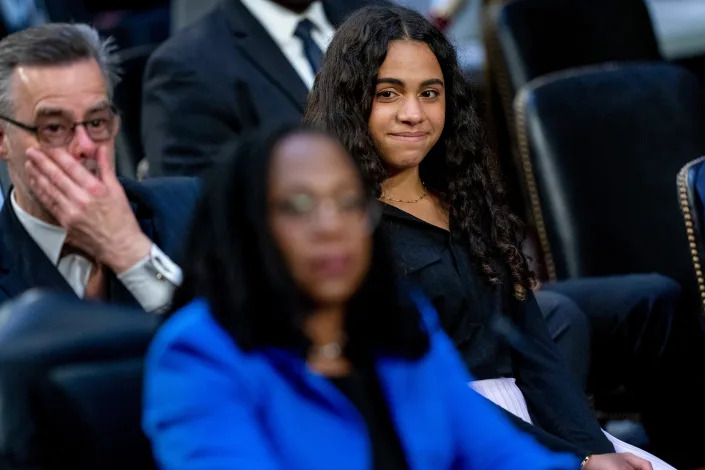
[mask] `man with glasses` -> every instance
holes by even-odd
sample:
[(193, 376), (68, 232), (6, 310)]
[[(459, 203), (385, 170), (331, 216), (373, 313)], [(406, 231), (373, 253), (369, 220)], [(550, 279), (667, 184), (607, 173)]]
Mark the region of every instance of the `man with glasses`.
[(0, 214), (0, 302), (34, 287), (63, 291), (71, 295), (139, 306), (148, 311), (160, 311), (168, 307), (174, 287), (181, 282), (181, 270), (165, 253), (172, 253), (183, 235), (197, 191), (197, 183), (191, 179), (153, 180), (147, 185), (117, 179), (114, 169), (114, 145), (120, 119), (111, 102), (112, 88), (116, 80), (109, 44), (101, 41), (96, 31), (86, 25), (50, 24), (15, 33), (0, 41), (0, 157), (8, 166), (12, 188)]

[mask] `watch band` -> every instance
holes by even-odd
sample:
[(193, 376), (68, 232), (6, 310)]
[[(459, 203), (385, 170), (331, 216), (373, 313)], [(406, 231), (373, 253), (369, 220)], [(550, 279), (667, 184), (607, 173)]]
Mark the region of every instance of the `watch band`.
[(592, 454), (588, 454), (582, 461), (580, 465), (580, 469), (583, 469), (587, 464), (591, 458), (592, 456)]

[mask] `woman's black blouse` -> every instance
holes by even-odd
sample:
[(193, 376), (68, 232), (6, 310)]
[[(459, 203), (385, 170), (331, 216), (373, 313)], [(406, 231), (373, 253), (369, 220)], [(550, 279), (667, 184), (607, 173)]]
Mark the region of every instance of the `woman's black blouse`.
[(371, 443), (374, 470), (403, 470), (408, 468), (402, 448), (392, 422), (389, 410), (373, 368), (365, 368), (360, 370), (353, 370), (349, 375), (338, 377), (329, 377), (330, 381), (354, 404), (366, 423)]
[[(454, 342), (468, 368), (477, 380), (504, 377), (514, 377), (527, 402), (533, 426), (506, 412), (514, 422), (552, 450), (572, 452), (580, 456), (614, 452), (613, 448), (602, 432), (594, 414), (550, 337), (537, 303), (531, 294), (525, 301), (518, 301), (504, 288), (484, 282), (474, 267), (467, 242), (443, 229), (436, 227), (393, 206), (384, 204), (380, 228), (387, 239), (400, 273), (418, 287), (430, 298), (438, 313), (444, 329)], [(513, 349), (496, 334), (491, 326), (497, 316), (510, 319), (526, 340), (520, 353)]]

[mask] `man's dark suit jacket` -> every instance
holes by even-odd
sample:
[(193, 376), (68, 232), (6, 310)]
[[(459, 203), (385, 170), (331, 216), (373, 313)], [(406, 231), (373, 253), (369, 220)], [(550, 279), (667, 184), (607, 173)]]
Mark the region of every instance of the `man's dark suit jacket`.
[[(196, 178), (159, 178), (142, 183), (125, 180), (121, 181), (142, 230), (165, 254), (178, 263), (181, 250), (198, 197), (200, 184)], [(58, 270), (26, 231), (17, 218), (10, 201), (6, 201), (0, 214), (0, 303), (17, 296), (29, 289), (36, 287), (76, 295)], [(111, 272), (108, 277), (109, 302), (140, 307), (131, 294)]]
[[(239, 0), (224, 0), (209, 14), (168, 40), (155, 51), (147, 65), (144, 78), (142, 113), (142, 137), (151, 176), (170, 175), (197, 175), (212, 165), (222, 152), (222, 147), (242, 134), (259, 126), (298, 121), (302, 116), (308, 91), (304, 83), (271, 37)], [(324, 6), (327, 17), (334, 26), (339, 25), (350, 12), (374, 0), (325, 0)]]

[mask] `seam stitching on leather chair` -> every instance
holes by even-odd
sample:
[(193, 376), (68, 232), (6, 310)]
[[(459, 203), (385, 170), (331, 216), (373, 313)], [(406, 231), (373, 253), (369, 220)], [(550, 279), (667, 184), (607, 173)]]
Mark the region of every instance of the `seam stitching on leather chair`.
[[(496, 24), (501, 8), (505, 3), (491, 3), (486, 6), (486, 11), (482, 16), (484, 27), (487, 52), (497, 81), (497, 88), (504, 111), (510, 142), (510, 151), (515, 162), (519, 168), (524, 180), (524, 188), (529, 198), (530, 209), (541, 247), (544, 266), (550, 281), (556, 281), (557, 277), (554, 257), (549, 243), (543, 215), (538, 194), (535, 176), (529, 154), (528, 140), (525, 134), (525, 118), (523, 108), (518, 110), (516, 104), (521, 88), (515, 95), (509, 76), (508, 67), (504, 58), (497, 31)], [(615, 67), (612, 63), (596, 64), (559, 71), (539, 77), (528, 82), (537, 85), (576, 74), (593, 69), (610, 69)]]
[(490, 60), (494, 65), (493, 69), (497, 80), (498, 90), (507, 122), (510, 138), (511, 140), (515, 123), (514, 116), (514, 111), (512, 107), (512, 103), (514, 96), (513, 89), (509, 79), (508, 68), (501, 50), (496, 26), (495, 26), (501, 5), (492, 4), (487, 7), (487, 13), (482, 17), (485, 24), (486, 38), (486, 46)]
[[(542, 207), (538, 192), (535, 174), (531, 160), (531, 155), (529, 143), (525, 109), (527, 96), (530, 91), (553, 82), (591, 73), (603, 72), (615, 70), (620, 68), (620, 63), (612, 62), (600, 63), (558, 71), (535, 78), (520, 88), (513, 102), (515, 121), (515, 129), (522, 173), (524, 177), (532, 213), (543, 255), (545, 268), (550, 281), (557, 281), (557, 275), (555, 261), (548, 238)], [(653, 63), (648, 61), (623, 62), (622, 65), (636, 65)]]
[(519, 151), (521, 162), (521, 168), (525, 178), (531, 206), (540, 244), (543, 252), (544, 262), (548, 277), (550, 281), (557, 281), (557, 276), (555, 263), (548, 237), (544, 218), (541, 207), (533, 166), (531, 160), (527, 134), (525, 104), (525, 98), (527, 92), (524, 86), (519, 92), (514, 102), (516, 121), (516, 128)]
[(705, 280), (703, 273), (700, 257), (698, 252), (692, 214), (690, 205), (688, 201), (687, 175), (691, 167), (705, 159), (705, 157), (701, 157), (686, 164), (679, 172), (677, 178), (678, 195), (682, 213), (684, 220), (691, 259), (695, 273), (702, 304), (701, 315), (705, 315)]
[(485, 6), (485, 11), (482, 17), (484, 25), (486, 49), (490, 63), (495, 65), (487, 67), (494, 72), (497, 85), (497, 89), (504, 112), (505, 123), (508, 131), (511, 157), (518, 168), (520, 176), (523, 176), (524, 192), (528, 196), (530, 209), (541, 247), (543, 262), (549, 281), (557, 280), (554, 260), (546, 233), (544, 221), (539, 205), (537, 210), (534, 204), (534, 199), (538, 199), (534, 175), (529, 161), (528, 170), (523, 156), (521, 131), (517, 133), (517, 129), (521, 127), (513, 103), (516, 96), (509, 78), (508, 66), (503, 56), (496, 25), (500, 10), (505, 3), (490, 3)]
[(642, 66), (657, 66), (662, 65), (666, 67), (674, 67), (673, 65), (652, 61), (626, 61), (622, 62), (606, 62), (575, 67), (552, 72), (535, 78), (531, 80), (522, 86), (517, 95), (524, 89), (531, 90), (562, 80), (580, 77), (585, 75), (617, 71), (621, 69)]
[[(490, 3), (486, 5), (482, 17), (484, 35), (488, 59), (488, 70), (491, 78), (493, 72), (496, 79), (498, 93), (500, 100), (509, 139), (509, 147), (510, 157), (518, 168), (522, 167), (517, 134), (515, 136), (516, 120), (513, 105), (515, 95), (513, 87), (509, 78), (508, 65), (504, 59), (496, 25), (500, 11), (506, 2)], [(524, 188), (518, 189), (528, 195), (527, 184), (524, 180)], [(533, 214), (526, 214), (526, 208), (523, 208), (524, 216)]]

